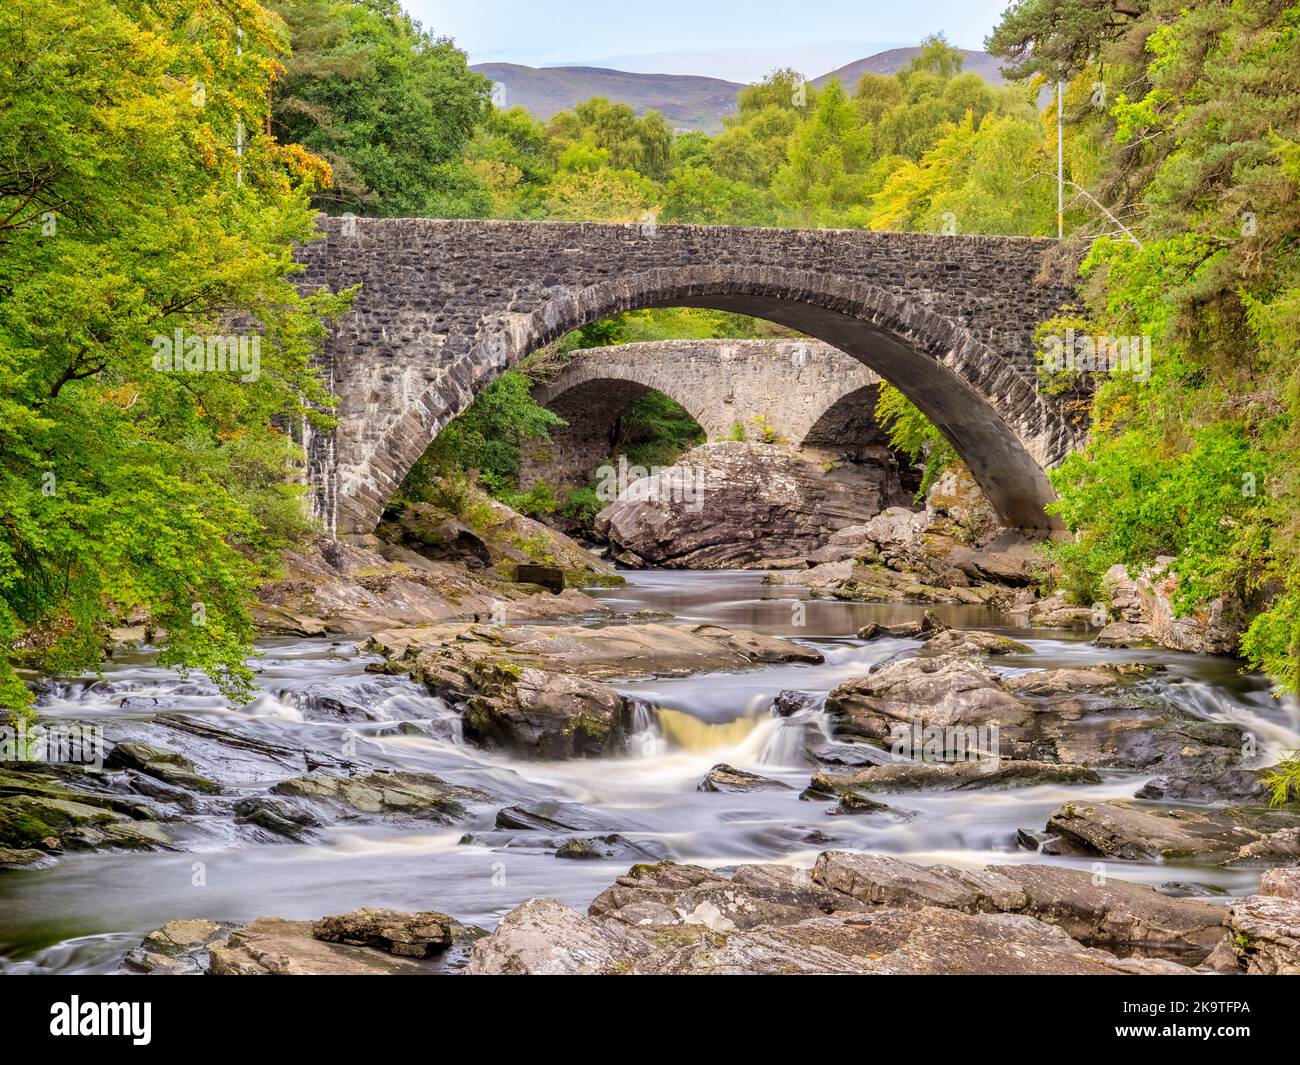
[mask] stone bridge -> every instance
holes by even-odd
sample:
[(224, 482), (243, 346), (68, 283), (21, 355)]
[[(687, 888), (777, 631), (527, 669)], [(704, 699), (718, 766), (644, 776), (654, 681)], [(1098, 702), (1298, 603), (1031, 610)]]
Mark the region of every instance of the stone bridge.
[(1042, 509), (1054, 496), (1044, 471), (1062, 460), (1076, 442), (1076, 432), (1056, 406), (1035, 389), (1033, 331), (1075, 295), (1068, 286), (1045, 279), (1044, 256), (1055, 243), (1039, 239), (732, 227), (461, 220), (322, 218), (323, 238), (299, 250), (304, 289), (361, 287), (351, 310), (334, 328), (321, 360), (324, 377), (339, 399), (334, 431), (307, 441), (314, 510), (331, 533), (361, 537), (373, 530), (393, 492), (438, 432), (502, 371), (530, 352), (576, 328), (618, 312), (656, 306), (710, 307), (769, 319), (831, 344), (898, 386), (950, 440), (1006, 524), (1027, 529), (1055, 529)]
[(569, 423), (550, 432), (550, 442), (525, 455), (523, 479), (527, 484), (540, 475), (555, 483), (584, 484), (592, 470), (609, 456), (617, 421), (629, 405), (652, 390), (664, 394), (687, 410), (710, 440), (731, 439), (739, 425), (747, 438), (856, 453), (864, 447), (886, 443), (873, 413), (881, 377), (854, 358), (818, 340), (754, 340), (676, 340), (618, 345), (576, 351), (558, 374), (534, 387), (534, 398)]

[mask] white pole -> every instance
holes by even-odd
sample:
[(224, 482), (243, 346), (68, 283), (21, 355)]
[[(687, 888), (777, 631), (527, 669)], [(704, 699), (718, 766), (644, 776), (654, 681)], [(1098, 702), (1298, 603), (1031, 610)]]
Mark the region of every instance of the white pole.
[(1063, 239), (1063, 214), (1064, 192), (1063, 161), (1063, 82), (1058, 81), (1058, 105), (1057, 109), (1058, 127), (1058, 239)]

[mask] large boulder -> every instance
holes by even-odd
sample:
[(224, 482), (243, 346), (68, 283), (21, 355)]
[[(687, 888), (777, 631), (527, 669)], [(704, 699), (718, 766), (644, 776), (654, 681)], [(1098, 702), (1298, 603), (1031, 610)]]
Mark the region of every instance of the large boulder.
[(1242, 822), (1242, 815), (1213, 809), (1194, 810), (1183, 807), (1147, 808), (1124, 802), (1066, 803), (1052, 814), (1045, 828), (1053, 838), (1043, 850), (1052, 854), (1082, 854), (1126, 860), (1189, 859), (1224, 862), (1241, 856), (1244, 848), (1265, 838), (1267, 833)]
[(1105, 576), (1112, 609), (1129, 628), (1110, 626), (1101, 634), (1106, 642), (1127, 646), (1148, 642), (1172, 649), (1194, 653), (1232, 655), (1238, 653), (1240, 638), (1251, 620), (1252, 612), (1248, 605), (1234, 599), (1218, 598), (1180, 615), (1174, 604), (1178, 588), (1178, 578), (1169, 570), (1174, 558), (1163, 555), (1133, 578), (1122, 564), (1112, 567)]
[(270, 790), (277, 795), (296, 799), (323, 810), (322, 821), (328, 821), (332, 815), (348, 819), (452, 823), (466, 816), (469, 805), (489, 801), (490, 795), (478, 789), (449, 784), (433, 774), (410, 772), (376, 772), (345, 777), (319, 772), (291, 778), (279, 782)]
[(622, 751), (633, 724), (636, 703), (600, 681), (634, 676), (673, 675), (746, 668), (756, 664), (791, 661), (818, 663), (822, 654), (786, 640), (710, 625), (672, 625), (648, 623), (594, 628), (579, 626), (436, 626), (378, 634), (368, 645), (398, 660), (413, 676), (462, 713), (466, 738), (489, 747), (505, 748), (530, 757), (563, 759)]
[(382, 544), (376, 550), (322, 538), (306, 547), (282, 553), (283, 576), (260, 587), (253, 614), (262, 632), (310, 637), (330, 633), (358, 636), (396, 627), (435, 624), (457, 619), (544, 620), (607, 611), (598, 601), (572, 587), (560, 595), (538, 594), (512, 582), (513, 573), (497, 575), (487, 570), (469, 571), (462, 560), (432, 560), (402, 544)]
[[(620, 561), (694, 569), (799, 567), (838, 530), (863, 525), (897, 494), (896, 475), (888, 465), (849, 464), (827, 469), (780, 446), (729, 441), (701, 445), (680, 458), (675, 466), (635, 483), (596, 516), (595, 531), (618, 549)], [(682, 486), (699, 486), (699, 495), (690, 499)]]
[(943, 865), (926, 866), (885, 856), (844, 852), (823, 852), (812, 872), (814, 882), (869, 904), (879, 906), (942, 907), (970, 913), (989, 912), (1018, 913), (1062, 928), (1072, 937), (1088, 945), (1123, 950), (1155, 946), (1173, 949), (1199, 961), (1223, 938), (1221, 907), (1200, 900), (1172, 898), (1145, 886), (1077, 870), (1041, 865), (992, 866), (982, 870), (965, 870)]
[[(899, 889), (881, 904), (835, 860), (823, 854), (814, 873), (785, 866), (739, 866), (730, 874), (671, 863), (637, 866), (594, 900), (586, 916), (552, 899), (533, 899), (510, 911), (492, 934), (474, 943), (466, 974), (748, 974), (847, 973), (870, 974), (1114, 974), (1189, 971), (1169, 962), (1135, 957), (1124, 959), (1072, 939), (1061, 927), (1011, 909), (1029, 906), (1028, 892), (1001, 871), (965, 874), (965, 890), (935, 884), (931, 902)], [(918, 883), (927, 875), (921, 867), (892, 870), (890, 880)], [(1165, 923), (1190, 929), (1205, 918), (1189, 910)], [(987, 898), (989, 905), (971, 904), (971, 897)], [(936, 876), (961, 879), (954, 870)]]
[(1135, 664), (1100, 664), (1081, 668), (1028, 671), (1009, 676), (996, 673), (982, 661), (965, 655), (919, 653), (885, 662), (865, 676), (845, 681), (829, 694), (825, 706), (836, 735), (889, 748), (903, 746), (897, 753), (929, 761), (962, 761), (970, 757), (970, 736), (977, 737), (982, 755), (991, 747), (998, 760), (1026, 760), (1103, 769), (1145, 770), (1209, 783), (1240, 767), (1244, 736), (1237, 726), (1198, 718), (1160, 695), (1156, 668)]
[(1259, 893), (1237, 901), (1229, 907), (1225, 921), (1231, 933), (1227, 942), (1233, 952), (1237, 968), (1249, 974), (1266, 975), (1300, 975), (1300, 867), (1268, 870), (1261, 879)]

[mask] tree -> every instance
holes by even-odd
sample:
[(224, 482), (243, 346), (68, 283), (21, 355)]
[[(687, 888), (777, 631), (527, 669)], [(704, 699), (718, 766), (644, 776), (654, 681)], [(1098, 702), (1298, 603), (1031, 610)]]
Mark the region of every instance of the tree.
[[(0, 706), (20, 713), (30, 700), (12, 667), (16, 659), (52, 673), (93, 667), (100, 657), (105, 626), (141, 611), (165, 634), (160, 664), (205, 669), (233, 699), (247, 695), (251, 676), (243, 662), (253, 632), (246, 601), (272, 550), (304, 521), (286, 474), (302, 457), (273, 422), (296, 424), (326, 399), (308, 364), (325, 315), (342, 306), (334, 297), (301, 298), (290, 281), (292, 244), (315, 235), (308, 193), (328, 180), (328, 168), (296, 146), (281, 146), (265, 135), (267, 87), (286, 46), (281, 24), (250, 0), (203, 7), (138, 0), (90, 0), (71, 6), (52, 0), (17, 0), (0, 11), (0, 83), (7, 106), (0, 108), (0, 356)], [(187, 346), (197, 338), (201, 366), (214, 338), (233, 369), (193, 372), (161, 357), (180, 335)], [(236, 357), (223, 341), (236, 334)]]
[(396, 0), (268, 0), (269, 6), (284, 19), (292, 38), (293, 52), (282, 78), (273, 86), (271, 131), (284, 143), (299, 143), (331, 164), (335, 177), (332, 188), (317, 190), (316, 205), (332, 213), (352, 213), (381, 216), (475, 216), (489, 213), (489, 196), (462, 161), (467, 142), (489, 111), (490, 80), (468, 69), (466, 57), (448, 40), (431, 36), (401, 10)]

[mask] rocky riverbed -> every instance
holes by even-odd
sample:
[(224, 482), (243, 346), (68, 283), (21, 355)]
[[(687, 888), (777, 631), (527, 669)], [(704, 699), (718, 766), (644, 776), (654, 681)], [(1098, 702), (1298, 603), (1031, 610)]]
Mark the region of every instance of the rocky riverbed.
[[(1015, 972), (1292, 971), (1297, 962), (1294, 886), (1300, 811), (1265, 804), (1258, 772), (1300, 741), (1296, 709), (1222, 659), (1096, 646), (1084, 634), (1026, 629), (988, 606), (861, 603), (763, 583), (761, 572), (671, 573), (633, 572), (628, 586), (530, 595), (539, 605), (491, 622), (487, 595), (479, 622), (393, 613), (392, 626), (363, 640), (340, 634), (269, 639), (257, 664), (262, 695), (234, 710), (204, 683), (156, 668), (146, 647), (117, 655), (102, 677), (50, 682), (41, 690), (44, 719), (101, 726), (110, 753), (101, 768), (10, 762), (0, 778), (0, 963), (7, 971), (178, 972)], [(918, 719), (940, 730), (936, 748), (900, 749)], [(960, 760), (948, 756), (952, 728), (976, 741)], [(369, 577), (335, 570), (345, 589)]]

